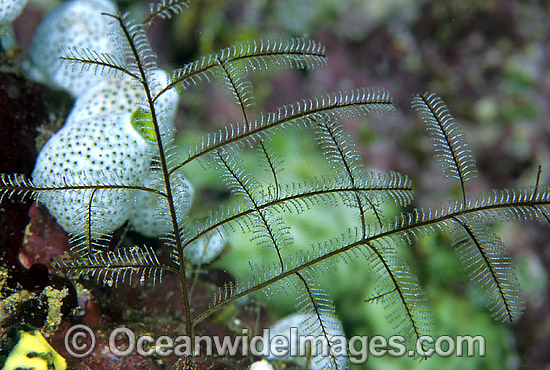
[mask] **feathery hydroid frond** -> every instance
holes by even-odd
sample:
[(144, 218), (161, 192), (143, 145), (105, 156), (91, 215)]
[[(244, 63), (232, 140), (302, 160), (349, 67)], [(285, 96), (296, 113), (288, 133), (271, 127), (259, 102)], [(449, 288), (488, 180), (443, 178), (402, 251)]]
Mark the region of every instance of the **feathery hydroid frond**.
[(243, 109), (254, 105), (254, 97), (252, 91), (252, 85), (241, 66), (237, 64), (225, 64), (220, 62), (220, 72), (217, 76), (223, 91), (234, 102), (243, 107)]
[(0, 203), (3, 201), (4, 197), (8, 198), (17, 197), (23, 200), (27, 198), (35, 199), (38, 197), (47, 193), (54, 193), (81, 190), (140, 190), (155, 193), (159, 195), (163, 195), (163, 193), (156, 189), (151, 189), (135, 184), (127, 179), (122, 179), (115, 173), (111, 173), (83, 171), (76, 173), (66, 173), (62, 175), (57, 174), (53, 175), (45, 174), (41, 175), (39, 181), (34, 180), (22, 174), (0, 174)]
[(359, 154), (355, 148), (355, 144), (350, 135), (346, 132), (341, 124), (330, 120), (317, 120), (315, 127), (314, 125), (315, 136), (326, 158), (339, 175), (346, 176), (353, 180), (362, 176), (366, 172), (363, 165)]
[(95, 233), (92, 238), (91, 228), (91, 224), (87, 222), (89, 218), (83, 220), (87, 223), (88, 230), (79, 234), (71, 234), (69, 241), (71, 253), (82, 257), (91, 255), (98, 252), (103, 252), (108, 250), (112, 240), (112, 236), (108, 234)]
[(120, 15), (105, 14), (111, 17), (118, 23), (123, 35), (124, 39), (119, 41), (119, 46), (124, 56), (128, 71), (142, 83), (151, 83), (150, 78), (152, 74), (157, 68), (156, 55), (152, 50), (146, 34), (143, 25), (132, 20), (127, 13)]
[(36, 195), (37, 188), (32, 181), (32, 180), (25, 175), (21, 174), (0, 174), (0, 205), (4, 199), (12, 199), (12, 197), (16, 197), (22, 200), (29, 198), (33, 199)]
[(365, 245), (368, 261), (370, 265), (369, 270), (377, 284), (375, 288), (376, 295), (381, 297), (380, 301), (386, 310), (386, 317), (389, 323), (393, 325), (396, 331), (405, 338), (408, 348), (414, 348), (419, 338), (424, 335), (429, 335), (433, 333), (432, 314), (428, 307), (426, 295), (421, 288), (417, 279), (411, 272), (408, 265), (400, 258), (388, 240), (382, 239)]
[(252, 215), (258, 211), (267, 211), (281, 213), (285, 212), (299, 214), (321, 204), (327, 204), (333, 206), (340, 204), (355, 208), (357, 197), (376, 204), (391, 201), (404, 206), (412, 200), (412, 186), (410, 180), (405, 176), (393, 172), (388, 175), (377, 173), (367, 173), (367, 176), (354, 184), (348, 178), (342, 176), (313, 179), (309, 182), (288, 184), (279, 188), (279, 197), (273, 197), (265, 193), (258, 183), (256, 187), (261, 192), (261, 196), (256, 199), (257, 203), (251, 204), (246, 192), (242, 192), (243, 201), (226, 207), (222, 206), (216, 211), (210, 213), (205, 221), (196, 227), (193, 231), (189, 230), (186, 234), (185, 246), (219, 227), (225, 227), (230, 231), (234, 229), (233, 224), (239, 225), (238, 229), (244, 232), (253, 231), (256, 218)]
[(117, 56), (109, 53), (100, 53), (90, 49), (68, 46), (63, 48), (62, 53), (59, 57), (60, 61), (68, 68), (71, 68), (73, 72), (77, 69), (81, 71), (93, 71), (94, 74), (107, 75), (112, 74), (115, 78), (120, 74), (126, 74), (134, 78), (138, 78), (135, 74), (128, 70), (124, 61), (120, 60)]
[(306, 318), (300, 325), (300, 332), (306, 334), (321, 340), (315, 342), (315, 348), (311, 348), (312, 358), (313, 362), (322, 369), (342, 370), (346, 367), (345, 358), (335, 356), (335, 350), (332, 348), (334, 344), (334, 337), (343, 335), (343, 329), (340, 321), (336, 319), (335, 309), (332, 300), (325, 291), (319, 284), (315, 283), (314, 278), (317, 273), (306, 270), (301, 273), (296, 274), (297, 286), (298, 293), (297, 304), (298, 311), (303, 313)]
[(124, 282), (131, 282), (134, 276), (139, 277), (139, 284), (150, 283), (154, 284), (161, 279), (164, 271), (173, 271), (172, 269), (161, 264), (158, 260), (153, 250), (147, 247), (140, 247), (134, 246), (132, 247), (118, 248), (111, 252), (100, 252), (89, 255), (85, 257), (78, 257), (74, 259), (61, 258), (55, 260), (56, 268), (66, 271), (71, 276), (75, 278), (81, 276), (95, 280), (100, 283), (112, 287)]
[(278, 176), (281, 171), (282, 173), (282, 159), (272, 147), (267, 145), (268, 144), (260, 140), (258, 148), (260, 152), (260, 160), (266, 164), (265, 169), (271, 174), (273, 181), (272, 185), (268, 187), (268, 191), (270, 199), (279, 199), (279, 183)]
[[(297, 263), (289, 265), (278, 275), (272, 272), (258, 281), (246, 281), (242, 284), (235, 285), (231, 291), (233, 295), (226, 295), (215, 302), (219, 307), (251, 292), (264, 289), (272, 284), (279, 283), (296, 273), (328, 261), (333, 258), (343, 258), (352, 252), (359, 251), (368, 259), (371, 265), (370, 271), (374, 274), (379, 283), (376, 294), (389, 312), (388, 317), (408, 340), (412, 344), (418, 336), (431, 332), (430, 324), (431, 320), (425, 297), (416, 279), (410, 272), (408, 267), (397, 255), (392, 246), (399, 241), (409, 243), (421, 236), (432, 234), (437, 231), (449, 231), (456, 226), (455, 217), (471, 217), (494, 213), (504, 219), (524, 220), (536, 217), (544, 219), (550, 205), (550, 193), (547, 186), (538, 186), (536, 192), (533, 188), (520, 191), (503, 191), (481, 196), (476, 200), (469, 200), (467, 206), (458, 200), (440, 208), (415, 210), (413, 213), (401, 215), (381, 229), (373, 227), (363, 239), (356, 237), (336, 244), (309, 255)], [(513, 210), (519, 209), (532, 210), (518, 213)], [(200, 315), (198, 321), (204, 318)], [(520, 309), (520, 304), (515, 305)]]
[(309, 125), (316, 120), (333, 119), (377, 113), (389, 113), (393, 112), (392, 98), (386, 90), (357, 89), (359, 90), (343, 91), (301, 101), (280, 107), (274, 112), (262, 116), (259, 120), (245, 121), (240, 124), (229, 125), (215, 133), (209, 134), (197, 140), (189, 146), (188, 158), (170, 171), (174, 171), (195, 159), (200, 158), (204, 161), (205, 155), (223, 146), (225, 151), (241, 147), (246, 144), (250, 145), (257, 140), (274, 133), (284, 131), (287, 126), (299, 126)]
[(459, 258), (471, 280), (479, 286), (487, 301), (487, 306), (493, 318), (500, 321), (515, 322), (524, 310), (524, 303), (520, 295), (519, 283), (508, 253), (501, 239), (493, 231), (483, 224), (479, 216), (474, 218), (460, 217), (454, 218), (459, 225), (452, 231), (453, 241), (453, 246), (457, 252)]
[(440, 162), (445, 177), (451, 177), (459, 180), (463, 189), (464, 197), (466, 197), (464, 187), (464, 183), (475, 177), (477, 173), (475, 161), (470, 149), (464, 139), (464, 135), (459, 130), (448, 108), (440, 97), (432, 93), (425, 93), (414, 96), (412, 103), (412, 107), (416, 110), (421, 118), (425, 123), (430, 134), (436, 151), (436, 157)]
[[(249, 41), (223, 49), (216, 54), (212, 54), (190, 63), (179, 69), (172, 71), (170, 75), (170, 83), (166, 86), (165, 90), (176, 86), (183, 89), (202, 80), (210, 80), (210, 78), (224, 75), (222, 67), (242, 66), (242, 73), (264, 69), (281, 68), (311, 68), (324, 65), (326, 63), (323, 46), (310, 40), (294, 39), (290, 41), (273, 41), (269, 40)], [(158, 93), (155, 99), (162, 94), (164, 90)]]
[(240, 167), (236, 161), (218, 152), (216, 154), (220, 176), (228, 185), (234, 193), (241, 197), (247, 204), (249, 208), (256, 211), (249, 215), (255, 219), (252, 221), (254, 237), (253, 238), (260, 247), (274, 247), (277, 252), (280, 261), (281, 259), (279, 250), (293, 242), (289, 232), (289, 227), (285, 224), (281, 217), (268, 208), (260, 208), (261, 205), (267, 203), (267, 195), (260, 183), (249, 174), (244, 168)]
[(150, 25), (155, 18), (159, 17), (165, 19), (169, 19), (178, 14), (182, 12), (189, 5), (189, 0), (163, 0), (156, 2), (151, 2), (149, 9), (149, 13), (146, 19), (141, 23), (144, 25)]
[(440, 231), (451, 232), (457, 224), (455, 218), (460, 217), (477, 218), (486, 223), (493, 222), (538, 220), (548, 224), (547, 216), (550, 210), (550, 186), (540, 186), (536, 189), (530, 188), (495, 190), (491, 192), (481, 194), (474, 198), (468, 198), (466, 204), (462, 201), (451, 201), (439, 207), (416, 209), (409, 213), (402, 214), (390, 220), (379, 234), (382, 237), (390, 236), (400, 238), (404, 243), (409, 244), (424, 236), (430, 235)]
[[(259, 268), (247, 279), (234, 283), (219, 291), (210, 309), (196, 318), (197, 322), (202, 320), (216, 310), (237, 299), (253, 292), (280, 286), (286, 291), (285, 286), (297, 286), (296, 279), (301, 280), (306, 276), (318, 276), (321, 270), (333, 270), (336, 263), (341, 260), (360, 257), (366, 258), (370, 266), (369, 271), (373, 276), (377, 284), (376, 289), (377, 294), (384, 297), (381, 301), (388, 312), (387, 316), (388, 320), (405, 339), (408, 347), (412, 349), (419, 337), (433, 333), (431, 325), (432, 320), (430, 311), (427, 306), (427, 299), (419, 284), (418, 280), (413, 276), (408, 267), (399, 257), (392, 245), (392, 240), (385, 237), (380, 239), (375, 233), (365, 240), (361, 239), (362, 232), (355, 228), (355, 232), (327, 244), (321, 245), (306, 254), (300, 254), (296, 260), (285, 260), (280, 268), (277, 264), (269, 265)], [(315, 311), (309, 299), (315, 299), (310, 296), (304, 301), (307, 307)], [(317, 307), (318, 312), (323, 312), (325, 307), (321, 305)], [(288, 278), (295, 282), (289, 284)], [(302, 291), (302, 295), (307, 294)]]
[[(348, 177), (351, 183), (353, 184), (364, 175), (365, 171), (361, 162), (359, 153), (355, 149), (355, 145), (350, 135), (346, 133), (341, 125), (331, 120), (317, 120), (315, 127), (315, 136), (329, 162), (337, 172), (342, 176)], [(369, 198), (364, 198), (365, 204), (357, 193), (355, 201), (351, 203), (357, 208), (361, 219), (362, 227), (365, 232), (367, 227), (364, 212), (367, 207), (372, 209), (380, 225), (382, 225), (382, 218), (381, 213), (376, 204), (372, 202)]]

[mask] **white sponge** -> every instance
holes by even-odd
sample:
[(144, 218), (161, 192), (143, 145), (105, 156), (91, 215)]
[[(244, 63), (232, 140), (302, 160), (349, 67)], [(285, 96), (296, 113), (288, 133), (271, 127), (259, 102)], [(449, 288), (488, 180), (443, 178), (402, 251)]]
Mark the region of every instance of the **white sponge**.
[(227, 243), (225, 235), (221, 230), (215, 230), (192, 243), (185, 248), (183, 252), (185, 257), (191, 264), (195, 265), (208, 264), (221, 254)]
[(80, 95), (98, 82), (94, 69), (87, 70), (85, 66), (74, 65), (75, 68), (63, 66), (58, 58), (62, 54), (63, 48), (70, 47), (87, 48), (98, 53), (110, 53), (120, 58), (122, 54), (118, 50), (112, 36), (119, 31), (112, 23), (112, 18), (102, 15), (102, 12), (116, 14), (117, 10), (115, 5), (110, 0), (72, 0), (62, 4), (52, 12), (44, 19), (35, 32), (29, 52), (30, 66), (26, 65), (32, 77), (40, 81), (65, 90), (75, 97)]
[[(114, 113), (132, 113), (134, 127), (139, 131), (150, 141), (155, 141), (153, 128), (150, 118), (149, 107), (146, 103), (146, 97), (142, 86), (126, 74), (113, 79), (106, 79), (101, 76), (96, 79), (96, 85), (90, 87), (77, 97), (74, 106), (66, 120), (65, 126), (77, 124), (97, 115), (102, 115)], [(173, 139), (175, 129), (173, 124), (176, 112), (179, 96), (174, 88), (165, 92), (156, 100), (154, 105), (157, 116), (162, 139), (165, 145)], [(152, 71), (154, 88), (152, 92), (154, 95), (168, 84), (168, 74), (160, 69)], [(145, 132), (141, 131), (139, 126), (143, 126)], [(140, 115), (135, 112), (145, 112)], [(135, 118), (141, 116), (142, 120)]]
[[(34, 183), (49, 187), (60, 184), (62, 176), (86, 185), (100, 185), (108, 183), (149, 187), (162, 190), (163, 184), (158, 171), (151, 170), (151, 163), (158, 152), (154, 128), (148, 108), (145, 104), (145, 94), (142, 87), (127, 75), (110, 80), (101, 79), (100, 83), (91, 87), (77, 98), (63, 128), (50, 138), (39, 154), (33, 174)], [(78, 235), (86, 232), (87, 220), (91, 217), (92, 231), (105, 234), (114, 231), (131, 217), (131, 225), (139, 232), (147, 236), (156, 237), (171, 230), (166, 219), (168, 210), (166, 200), (150, 192), (125, 189), (106, 189), (93, 192), (93, 198), (91, 202), (92, 190), (52, 191), (42, 192), (38, 200), (46, 205), (50, 212), (67, 232)], [(174, 90), (169, 90), (156, 100), (155, 109), (159, 122), (161, 137), (165, 145), (172, 141), (174, 133), (173, 123), (179, 96)], [(178, 219), (181, 223), (187, 215), (192, 195), (191, 185), (179, 174), (175, 174), (172, 179), (177, 207)], [(168, 76), (163, 70), (157, 70), (150, 74), (155, 80), (155, 93), (168, 84)]]
[(0, 28), (8, 25), (22, 12), (28, 1), (29, 0), (0, 0)]
[[(139, 184), (142, 176), (148, 170), (151, 158), (148, 154), (150, 144), (135, 131), (131, 124), (130, 113), (98, 115), (76, 124), (64, 127), (50, 138), (39, 154), (32, 176), (36, 185), (46, 187), (63, 186), (65, 182), (70, 185), (84, 184), (89, 185), (130, 184)], [(128, 218), (134, 205), (135, 191), (126, 189), (115, 190), (109, 189), (94, 191), (93, 190), (72, 190), (44, 191), (40, 193), (38, 201), (46, 205), (48, 209), (65, 231), (72, 234), (82, 234), (86, 232), (86, 224), (90, 213), (94, 233), (109, 233), (122, 225)]]
[[(160, 195), (145, 191), (138, 191), (136, 199), (135, 207), (130, 217), (130, 225), (137, 231), (143, 235), (150, 237), (158, 237), (164, 234), (171, 232), (173, 228), (167, 199)], [(193, 194), (193, 189), (188, 181), (179, 173), (174, 173), (170, 178), (172, 197), (174, 201), (177, 221), (180, 228), (190, 209)], [(165, 193), (165, 186), (160, 171), (151, 171), (144, 180), (143, 185), (149, 188), (156, 189)]]

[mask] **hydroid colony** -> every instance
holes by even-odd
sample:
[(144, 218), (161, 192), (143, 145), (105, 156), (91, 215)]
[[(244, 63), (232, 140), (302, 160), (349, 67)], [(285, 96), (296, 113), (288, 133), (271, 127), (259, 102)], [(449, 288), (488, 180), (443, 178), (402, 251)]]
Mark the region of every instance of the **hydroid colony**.
[[(59, 31), (37, 35), (29, 66), (32, 75), (64, 89), (75, 97), (75, 104), (63, 128), (50, 139), (40, 153), (32, 177), (3, 173), (0, 184), (1, 198), (32, 198), (45, 205), (72, 239), (72, 257), (57, 260), (56, 268), (75, 279), (82, 277), (113, 287), (125, 282), (156, 283), (166, 274), (175, 274), (180, 280), (186, 335), (193, 335), (196, 325), (231, 304), (256, 292), (295, 294), (301, 332), (330, 339), (343, 332), (331, 299), (317, 280), (318, 275), (336, 270), (339, 263), (352, 259), (362, 260), (376, 284), (372, 299), (384, 305), (388, 320), (411, 348), (419, 337), (432, 333), (432, 319), (427, 299), (418, 281), (398, 252), (423, 236), (443, 232), (452, 234), (452, 245), (470, 278), (485, 293), (488, 310), (496, 320), (514, 322), (525, 309), (517, 278), (507, 249), (490, 225), (496, 221), (540, 220), (550, 222), (550, 189), (536, 180), (530, 188), (499, 190), (473, 195), (468, 192), (468, 182), (478, 174), (473, 156), (445, 103), (432, 92), (415, 95), (412, 105), (426, 125), (445, 176), (459, 183), (463, 196), (437, 207), (416, 209), (396, 216), (386, 216), (381, 209), (388, 202), (405, 208), (413, 199), (412, 185), (407, 176), (395, 172), (384, 174), (366, 171), (352, 138), (341, 124), (343, 118), (393, 113), (391, 93), (380, 88), (336, 92), (286, 105), (252, 120), (254, 96), (249, 74), (260, 70), (288, 68), (317, 68), (327, 64), (322, 44), (300, 38), (286, 41), (260, 40), (234, 45), (169, 72), (161, 71), (147, 38), (147, 27), (157, 18), (168, 18), (184, 10), (188, 1), (166, 0), (153, 4), (145, 21), (136, 22), (127, 14), (119, 15), (113, 3), (105, 0), (83, 0), (67, 3), (45, 20), (43, 28)], [(192, 142), (181, 160), (176, 154), (174, 120), (178, 99), (184, 99), (189, 86), (215, 80), (242, 111), (242, 120)], [(250, 264), (249, 274), (227, 282), (215, 295), (209, 308), (199, 313), (194, 310), (189, 296), (191, 264), (206, 264), (216, 257), (225, 244), (225, 235), (237, 232), (250, 233), (258, 248), (269, 248), (273, 258), (260, 266)], [(276, 135), (285, 135), (296, 126), (313, 134), (331, 170), (303, 183), (285, 183), (281, 175), (283, 167), (269, 139)], [(292, 227), (283, 216), (287, 213), (299, 214), (324, 203), (353, 209), (357, 217), (342, 234), (313, 246), (296, 246), (292, 236)], [(206, 218), (195, 220), (187, 215), (195, 192), (185, 175), (186, 166), (198, 161), (207, 169), (212, 169), (231, 192), (231, 200), (212, 210)], [(163, 250), (170, 250), (170, 260), (161, 263), (154, 248), (139, 245), (113, 249), (109, 242), (113, 232), (124, 224), (148, 237), (160, 238)], [(254, 146), (271, 176), (267, 184), (240, 164), (240, 152)], [(312, 356), (310, 368), (347, 368), (347, 359), (336, 356)], [(89, 23), (83, 26), (70, 21), (86, 12)], [(290, 244), (299, 249), (298, 254), (288, 254)]]

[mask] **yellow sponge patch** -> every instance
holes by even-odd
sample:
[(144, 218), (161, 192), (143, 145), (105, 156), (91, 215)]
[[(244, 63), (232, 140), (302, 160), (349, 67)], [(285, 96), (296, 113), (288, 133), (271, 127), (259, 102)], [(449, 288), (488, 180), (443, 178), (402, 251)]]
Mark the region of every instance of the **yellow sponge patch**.
[(19, 340), (10, 352), (2, 369), (3, 370), (29, 369), (38, 370), (65, 370), (67, 367), (65, 359), (55, 351), (45, 339), (40, 332), (36, 330), (28, 331), (19, 330)]

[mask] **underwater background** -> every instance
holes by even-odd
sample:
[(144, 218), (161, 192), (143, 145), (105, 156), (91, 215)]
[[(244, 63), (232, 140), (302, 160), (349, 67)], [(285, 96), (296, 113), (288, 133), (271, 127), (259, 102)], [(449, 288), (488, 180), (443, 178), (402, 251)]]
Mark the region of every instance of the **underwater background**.
[[(326, 47), (328, 66), (310, 71), (275, 71), (252, 76), (258, 106), (268, 111), (300, 99), (342, 89), (371, 86), (389, 89), (394, 98), (395, 115), (346, 120), (344, 124), (355, 139), (367, 168), (385, 172), (393, 170), (410, 176), (415, 187), (415, 206), (437, 205), (441, 199), (460, 196), (460, 189), (440, 177), (438, 165), (432, 160), (430, 141), (409, 105), (413, 93), (433, 91), (443, 98), (461, 126), (474, 153), (480, 173), (471, 191), (534, 185), (539, 164), (543, 168), (541, 183), (550, 183), (550, 3), (543, 1), (496, 0), (483, 1), (329, 0), (194, 0), (184, 12), (167, 21), (153, 23), (148, 36), (162, 66), (173, 68), (234, 43), (252, 39), (306, 37), (319, 41)], [(360, 369), (550, 369), (550, 304), (548, 274), (550, 267), (549, 228), (536, 223), (496, 225), (516, 265), (528, 307), (522, 318), (511, 326), (491, 320), (479, 291), (470, 284), (446, 236), (425, 238), (414, 248), (400, 249), (425, 288), (434, 316), (437, 333), (448, 335), (484, 335), (487, 343), (486, 357), (434, 358), (420, 362), (408, 358), (372, 357)], [(36, 133), (47, 129), (36, 126), (47, 118), (49, 131), (70, 110), (70, 97), (60, 98), (12, 77), (7, 71), (0, 78), (0, 100), (18, 102), (0, 106), (0, 124), (5, 134), (0, 135), (1, 169), (3, 173), (32, 171), (37, 150)], [(392, 327), (386, 323), (381, 305), (363, 303), (372, 288), (359, 262), (340, 266), (335, 274), (321, 278), (321, 282), (333, 299), (347, 335), (392, 335)], [(182, 148), (200, 135), (240, 119), (240, 110), (213, 86), (200, 85), (186, 91), (181, 99), (176, 123)], [(313, 141), (299, 131), (274, 140), (274, 145), (284, 157), (296, 159), (284, 165), (290, 179), (308, 179), (326, 167)], [(18, 258), (31, 205), (2, 204), (2, 261)], [(300, 229), (294, 236), (297, 245), (310, 244), (334, 234), (346, 225), (346, 210), (342, 210), (342, 224), (322, 222), (325, 213), (331, 210), (322, 207), (292, 220)], [(60, 2), (31, 0), (13, 26), (20, 49), (16, 58), (24, 59), (39, 20)], [(216, 177), (203, 177), (199, 166), (188, 174), (198, 192), (195, 213), (213, 206), (227, 195)], [(244, 272), (234, 268), (249, 252), (250, 240), (232, 235), (230, 241), (232, 251), (214, 264), (216, 273), (239, 276)], [(292, 298), (267, 301), (271, 318), (289, 314), (294, 306)], [(117, 1), (120, 8), (128, 8), (135, 16), (143, 11), (141, 1)], [(112, 323), (125, 316), (121, 307), (107, 302)], [(61, 231), (53, 226), (42, 238), (56, 241)], [(134, 315), (158, 315), (159, 307), (145, 307)], [(133, 293), (123, 292), (112, 295), (105, 293), (102, 299), (118, 300)], [(126, 364), (128, 369), (152, 364)], [(48, 113), (54, 106), (58, 113), (54, 118)], [(47, 216), (40, 214), (36, 217), (48, 224)], [(26, 243), (27, 254), (37, 253)], [(101, 365), (86, 364), (88, 370)]]

